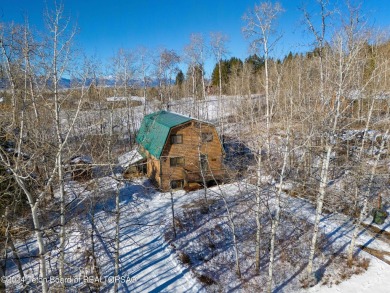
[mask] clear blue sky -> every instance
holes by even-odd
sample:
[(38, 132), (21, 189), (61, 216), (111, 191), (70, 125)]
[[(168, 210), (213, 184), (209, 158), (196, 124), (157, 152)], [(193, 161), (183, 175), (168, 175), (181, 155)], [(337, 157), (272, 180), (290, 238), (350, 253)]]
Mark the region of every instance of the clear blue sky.
[[(143, 46), (153, 49), (164, 47), (181, 53), (184, 46), (189, 43), (190, 33), (203, 33), (204, 37), (208, 38), (210, 32), (222, 32), (228, 35), (230, 39), (228, 45), (229, 55), (245, 59), (248, 55), (248, 41), (244, 39), (241, 29), (244, 24), (242, 20), (243, 14), (261, 1), (247, 0), (183, 0), (179, 1), (167, 0), (113, 0), (109, 1), (99, 0), (63, 0), (66, 15), (70, 16), (72, 22), (77, 24), (79, 31), (77, 38), (77, 44), (89, 55), (95, 54), (105, 63), (119, 48), (130, 49)], [(305, 37), (301, 11), (297, 8), (307, 3), (308, 10), (315, 12), (314, 0), (282, 0), (281, 3), (285, 11), (280, 17), (279, 28), (283, 36), (274, 55), (279, 57), (290, 52), (301, 52), (305, 50), (310, 40)], [(22, 23), (24, 14), (28, 15), (31, 26), (40, 30), (44, 27), (43, 12), (47, 1), (49, 7), (53, 5), (53, 0), (0, 0), (1, 22), (13, 22)], [(388, 31), (390, 24), (390, 0), (364, 0), (363, 13), (375, 27)], [(208, 77), (214, 63), (211, 59), (206, 67)]]

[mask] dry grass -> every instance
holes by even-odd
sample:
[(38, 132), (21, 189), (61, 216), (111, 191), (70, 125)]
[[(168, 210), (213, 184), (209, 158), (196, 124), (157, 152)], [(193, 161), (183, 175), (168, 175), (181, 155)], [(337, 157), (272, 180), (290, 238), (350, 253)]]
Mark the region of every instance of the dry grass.
[(187, 265), (191, 265), (192, 263), (191, 259), (189, 255), (183, 252), (180, 252), (178, 256), (180, 261), (182, 261), (180, 262)]
[(384, 251), (382, 251), (378, 250), (363, 246), (360, 246), (358, 247), (370, 254), (381, 260), (390, 265), (390, 261), (386, 258), (386, 256), (390, 257), (390, 252)]
[[(205, 203), (205, 201), (202, 197), (202, 199), (195, 200), (187, 204), (184, 204), (180, 207), (186, 209), (190, 209), (202, 207)], [(216, 203), (217, 201), (217, 200), (212, 198), (208, 198), (207, 202), (209, 205), (210, 206)]]
[(352, 263), (348, 263), (346, 256), (343, 255), (339, 256), (335, 256), (332, 261), (334, 268), (331, 272), (324, 275), (321, 280), (322, 285), (332, 286), (333, 284), (338, 285), (343, 282), (349, 279), (354, 275), (358, 275), (364, 273), (368, 268), (370, 263), (370, 259), (366, 258), (355, 258)]
[(203, 275), (198, 275), (197, 278), (200, 282), (208, 286), (214, 285), (217, 284), (216, 281), (211, 278), (207, 276), (202, 274)]

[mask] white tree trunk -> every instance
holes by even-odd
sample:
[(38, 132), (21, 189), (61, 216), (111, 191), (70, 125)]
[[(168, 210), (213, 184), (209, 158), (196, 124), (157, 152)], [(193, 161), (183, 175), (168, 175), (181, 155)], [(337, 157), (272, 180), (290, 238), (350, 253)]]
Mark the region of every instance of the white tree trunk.
[(235, 223), (234, 222), (232, 213), (231, 213), (226, 200), (220, 188), (221, 194), (221, 196), (224, 202), (230, 227), (232, 231), (233, 245), (233, 247), (235, 256), (236, 276), (237, 274), (238, 278), (241, 278), (241, 272), (239, 258), (239, 254), (238, 245), (235, 227)]
[[(120, 247), (120, 196), (119, 185), (117, 188), (116, 196), (115, 200), (116, 206), (115, 215), (116, 213), (115, 221), (116, 225), (115, 240), (115, 267), (114, 278), (118, 277), (119, 275), (119, 267)], [(118, 292), (118, 282), (114, 282), (114, 292)]]
[(273, 272), (274, 261), (275, 249), (275, 240), (278, 226), (280, 221), (281, 203), (282, 186), (285, 172), (289, 155), (288, 149), (289, 145), (289, 127), (287, 133), (287, 139), (285, 148), (285, 152), (283, 158), (283, 164), (279, 180), (279, 186), (276, 198), (276, 210), (275, 217), (271, 221), (271, 229), (270, 250), (269, 267), (268, 274), (268, 278), (267, 291), (270, 293), (272, 292)]
[[(269, 159), (270, 155), (270, 148), (271, 150), (270, 143), (270, 104), (269, 83), (269, 78), (268, 57), (268, 48), (267, 43), (268, 42), (264, 41), (264, 58), (265, 64), (264, 62), (265, 78), (265, 87), (266, 107), (266, 129), (267, 149), (267, 156)], [(260, 103), (261, 99), (259, 99)]]
[(257, 171), (256, 169), (257, 174), (256, 195), (256, 233), (255, 254), (255, 273), (258, 274), (260, 273), (260, 262), (261, 258), (260, 251), (261, 231), (262, 227), (261, 222), (261, 172), (262, 164), (261, 145), (260, 145), (258, 150), (257, 163)]
[(172, 227), (174, 235), (174, 239), (176, 239), (177, 235), (175, 219), (174, 203), (173, 192), (171, 186), (170, 188), (170, 192), (171, 208), (172, 223)]
[[(4, 246), (5, 254), (5, 266), (6, 268), (7, 250), (8, 245), (11, 249), (14, 256), (14, 260), (18, 269), (19, 275), (22, 281), (23, 286), (25, 286), (25, 280), (22, 263), (21, 264), (20, 258), (13, 241), (12, 236), (10, 232), (11, 227), (11, 223), (8, 221), (8, 217), (9, 211), (7, 206), (6, 208), (5, 215), (5, 219), (7, 223), (6, 227), (5, 236), (5, 242)], [(4, 268), (4, 275), (6, 275), (6, 271)]]
[(325, 190), (328, 180), (328, 176), (327, 178), (332, 148), (329, 144), (326, 149), (327, 149), (326, 156), (323, 160), (321, 172), (319, 192), (318, 191), (315, 219), (313, 233), (310, 251), (309, 259), (307, 267), (307, 275), (310, 279), (313, 269), (313, 262), (315, 254), (318, 233), (319, 231), (319, 225), (322, 213), (323, 201), (324, 203)]
[(28, 191), (22, 178), (20, 178), (17, 174), (13, 174), (15, 180), (24, 192), (27, 197), (31, 209), (31, 213), (35, 232), (35, 236), (37, 241), (39, 257), (40, 265), (40, 274), (42, 290), (43, 293), (47, 293), (48, 291), (47, 275), (46, 268), (46, 261), (45, 256), (46, 250), (45, 245), (42, 234), (42, 229), (38, 213), (38, 205), (37, 207), (38, 202), (34, 202), (34, 198), (32, 194)]
[[(363, 197), (363, 205), (358, 219), (355, 223), (355, 225), (350, 244), (348, 248), (348, 263), (352, 265), (353, 257), (353, 252), (355, 248), (356, 244), (356, 240), (358, 235), (358, 233), (361, 228), (361, 223), (363, 222), (367, 215), (368, 205), (368, 201), (371, 191), (371, 189), (375, 174), (378, 163), (380, 159), (381, 154), (383, 151), (386, 140), (384, 139), (383, 139), (381, 144), (380, 149), (377, 155), (373, 166), (372, 166), (370, 178), (368, 184), (367, 189)], [(383, 137), (386, 137), (389, 131), (388, 129)]]

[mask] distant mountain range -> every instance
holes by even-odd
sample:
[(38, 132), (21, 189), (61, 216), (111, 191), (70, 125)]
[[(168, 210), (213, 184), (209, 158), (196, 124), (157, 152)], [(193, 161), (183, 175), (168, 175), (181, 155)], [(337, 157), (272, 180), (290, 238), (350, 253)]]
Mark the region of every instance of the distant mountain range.
[[(59, 82), (59, 87), (62, 89), (69, 89), (73, 87), (79, 87), (82, 83), (82, 79), (77, 79), (61, 78)], [(102, 86), (109, 87), (113, 87), (116, 85), (121, 86), (124, 82), (118, 81), (111, 77), (104, 78), (100, 78), (96, 80), (97, 85)], [(0, 90), (9, 88), (10, 86), (9, 80), (6, 78), (0, 78)], [(129, 85), (136, 85), (140, 87), (144, 85), (142, 80), (133, 79), (129, 80)], [(158, 86), (159, 82), (157, 79), (150, 79), (147, 85), (150, 87)], [(96, 81), (94, 78), (90, 78), (85, 80), (85, 86), (89, 86)], [(174, 84), (174, 82), (172, 79), (171, 83)]]

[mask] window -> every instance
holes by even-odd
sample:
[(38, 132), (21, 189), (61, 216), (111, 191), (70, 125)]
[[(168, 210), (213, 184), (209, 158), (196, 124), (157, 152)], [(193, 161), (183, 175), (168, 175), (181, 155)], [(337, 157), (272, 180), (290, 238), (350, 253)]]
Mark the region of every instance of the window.
[(185, 162), (184, 157), (172, 157), (174, 158), (170, 158), (170, 165), (171, 167), (184, 166)]
[(172, 189), (178, 189), (183, 188), (184, 184), (184, 180), (173, 180), (170, 182), (171, 188)]
[(211, 142), (213, 139), (213, 134), (211, 133), (203, 133), (201, 134), (202, 136), (202, 142)]
[(181, 135), (173, 134), (175, 135), (171, 135), (171, 144), (182, 144), (183, 142), (183, 136)]

